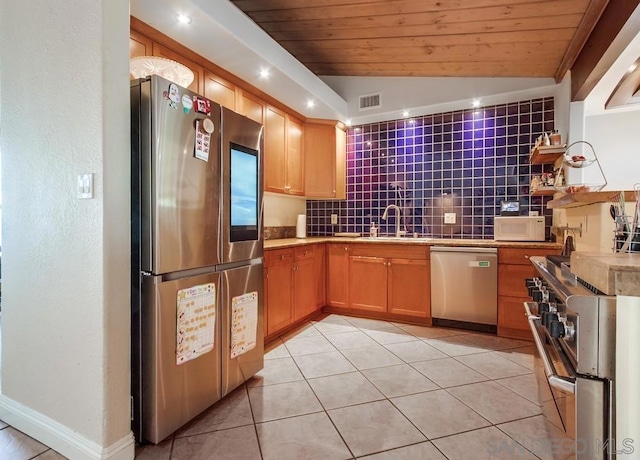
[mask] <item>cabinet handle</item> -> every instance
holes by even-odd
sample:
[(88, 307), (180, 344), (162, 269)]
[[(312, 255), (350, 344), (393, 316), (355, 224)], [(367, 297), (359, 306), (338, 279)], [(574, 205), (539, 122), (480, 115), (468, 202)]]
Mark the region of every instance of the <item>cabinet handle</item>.
[(296, 271), (298, 270), (298, 266), (296, 265), (297, 266), (293, 266), (293, 270)]
[(285, 255), (283, 253), (280, 257), (281, 260), (284, 260), (285, 259)]
[(348, 247), (344, 247), (344, 250), (347, 251), (348, 251)]
[(287, 185), (283, 188), (286, 190), (290, 190), (291, 188), (291, 186)]
[(524, 257), (525, 259), (529, 259), (531, 257), (527, 254), (525, 254)]

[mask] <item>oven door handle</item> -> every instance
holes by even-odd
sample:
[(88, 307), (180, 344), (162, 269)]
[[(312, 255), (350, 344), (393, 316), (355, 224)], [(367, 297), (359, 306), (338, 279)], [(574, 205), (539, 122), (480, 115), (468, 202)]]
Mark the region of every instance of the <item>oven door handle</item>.
[(528, 302), (524, 302), (526, 314), (536, 347), (541, 357), (547, 379), (551, 387), (567, 393), (575, 394), (575, 379), (558, 375), (553, 364), (544, 347), (543, 342), (538, 333), (537, 327), (534, 322), (540, 320), (540, 317), (532, 314), (530, 305), (533, 303)]

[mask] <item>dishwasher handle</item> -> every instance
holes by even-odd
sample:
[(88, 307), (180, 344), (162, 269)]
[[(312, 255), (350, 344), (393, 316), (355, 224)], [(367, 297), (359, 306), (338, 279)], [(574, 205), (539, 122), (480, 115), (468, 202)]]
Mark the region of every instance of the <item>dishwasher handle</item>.
[(497, 248), (473, 247), (461, 247), (439, 246), (430, 246), (430, 252), (435, 253), (441, 252), (444, 253), (446, 252), (451, 253), (474, 253), (493, 254), (497, 254)]

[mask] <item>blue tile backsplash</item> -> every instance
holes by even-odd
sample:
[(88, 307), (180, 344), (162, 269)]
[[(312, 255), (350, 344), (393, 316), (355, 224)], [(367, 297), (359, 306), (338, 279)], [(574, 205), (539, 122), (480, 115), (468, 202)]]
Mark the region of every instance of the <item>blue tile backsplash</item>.
[[(554, 101), (551, 97), (376, 123), (352, 127), (347, 131), (347, 200), (307, 200), (307, 231), (309, 236), (324, 236), (339, 232), (368, 233), (372, 221), (380, 226), (380, 234), (394, 234), (397, 217), (395, 211), (390, 211), (386, 221), (381, 218), (386, 207), (392, 203), (402, 208), (401, 228), (409, 234), (431, 237), (493, 239), (493, 217), (500, 214), (501, 201), (518, 201), (522, 216), (536, 210), (546, 218), (548, 236), (552, 212), (545, 207), (551, 197), (529, 196), (530, 175), (542, 173), (543, 165), (529, 165), (530, 148), (539, 135), (554, 129)], [(456, 224), (444, 224), (444, 213), (456, 213)], [(330, 214), (338, 214), (338, 225), (331, 225)]]

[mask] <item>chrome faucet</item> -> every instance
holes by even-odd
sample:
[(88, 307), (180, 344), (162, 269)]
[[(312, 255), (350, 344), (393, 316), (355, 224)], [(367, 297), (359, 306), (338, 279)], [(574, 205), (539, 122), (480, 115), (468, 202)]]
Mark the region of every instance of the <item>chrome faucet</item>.
[(382, 219), (386, 221), (389, 209), (395, 209), (397, 214), (396, 227), (396, 232), (395, 237), (399, 237), (403, 236), (406, 232), (400, 230), (401, 220), (401, 208), (396, 205), (392, 204), (386, 207), (383, 214)]

